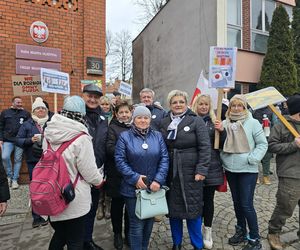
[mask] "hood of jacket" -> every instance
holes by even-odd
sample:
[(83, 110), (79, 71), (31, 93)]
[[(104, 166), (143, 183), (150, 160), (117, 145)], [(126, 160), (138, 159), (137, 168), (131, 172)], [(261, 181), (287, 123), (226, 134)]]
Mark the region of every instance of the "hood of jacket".
[(59, 145), (66, 141), (68, 141), (80, 133), (85, 132), (83, 133), (89, 134), (88, 131), (87, 127), (86, 127), (81, 123), (63, 116), (58, 114), (55, 114), (47, 124), (47, 126), (44, 132), (44, 135), (47, 140), (53, 145)]

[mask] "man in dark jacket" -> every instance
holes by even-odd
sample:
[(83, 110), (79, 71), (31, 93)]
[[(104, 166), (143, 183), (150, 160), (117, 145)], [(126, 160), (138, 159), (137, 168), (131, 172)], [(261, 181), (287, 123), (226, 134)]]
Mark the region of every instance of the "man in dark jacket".
[[(12, 105), (10, 108), (3, 111), (0, 116), (0, 147), (2, 151), (2, 160), (8, 177), (9, 185), (12, 180), (12, 188), (16, 189), (19, 187), (18, 182), (20, 167), (21, 169), (23, 149), (15, 145), (16, 136), (21, 125), (30, 117), (30, 113), (23, 109), (21, 97), (17, 96), (12, 99)], [(14, 150), (14, 170), (12, 174), (11, 154)]]
[[(97, 167), (103, 169), (103, 165), (105, 161), (105, 155), (108, 126), (108, 122), (106, 118), (99, 105), (99, 98), (103, 95), (100, 89), (97, 85), (93, 84), (88, 84), (83, 89), (83, 98), (86, 104), (86, 119), (88, 127), (88, 130), (93, 139), (92, 139), (94, 151)], [(100, 196), (100, 190), (95, 188), (91, 188), (92, 202), (92, 206), (90, 211), (87, 215), (86, 220), (85, 236), (84, 249), (87, 250), (102, 250), (102, 248), (96, 244), (94, 242), (92, 238), (93, 232), (94, 222)]]
[[(268, 235), (268, 239), (272, 249), (279, 250), (283, 250), (283, 245), (280, 239), (279, 234), (287, 219), (291, 217), (297, 204), (300, 206), (300, 169), (299, 165), (300, 159), (300, 136), (295, 138), (283, 124), (284, 123), (278, 123), (272, 128), (269, 140), (269, 151), (277, 154), (276, 157), (277, 173), (279, 180), (278, 185), (278, 189), (276, 197), (276, 205), (270, 220), (269, 222)], [(299, 94), (290, 97), (287, 102), (290, 116), (286, 116), (288, 121), (298, 132), (300, 135), (300, 95)], [(300, 239), (300, 228), (297, 235)]]
[(152, 116), (151, 119), (151, 125), (150, 123), (151, 128), (157, 131), (159, 130), (160, 123), (161, 119), (162, 119), (167, 116), (167, 113), (161, 106), (154, 103), (154, 99), (155, 95), (154, 91), (148, 88), (145, 88), (140, 91), (140, 102), (145, 104), (146, 106), (150, 111)]
[(10, 198), (10, 196), (8, 182), (6, 174), (2, 164), (2, 161), (0, 161), (0, 217), (4, 214), (7, 208), (7, 202)]

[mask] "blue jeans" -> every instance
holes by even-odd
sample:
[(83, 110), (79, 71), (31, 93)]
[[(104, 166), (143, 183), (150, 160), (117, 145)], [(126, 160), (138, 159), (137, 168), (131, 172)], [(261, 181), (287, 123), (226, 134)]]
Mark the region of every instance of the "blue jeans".
[[(23, 149), (19, 147), (15, 146), (15, 144), (11, 142), (4, 142), (2, 148), (2, 159), (4, 167), (5, 167), (8, 178), (10, 178), (14, 181), (17, 181), (19, 177), (20, 167), (21, 169), (22, 159)], [(14, 150), (14, 172), (12, 175), (12, 169), (11, 154)]]
[[(195, 219), (187, 219), (186, 221), (189, 234), (191, 242), (194, 247), (202, 249), (203, 247), (203, 241), (201, 229), (202, 223), (202, 219), (203, 218), (199, 217)], [(183, 231), (183, 220), (181, 219), (170, 218), (170, 225), (172, 234), (173, 244), (177, 246), (181, 244), (182, 243)]]
[(135, 215), (136, 198), (133, 198), (125, 197), (125, 202), (128, 213), (129, 221), (129, 229), (130, 249), (133, 250), (147, 250), (148, 248), (150, 238), (152, 231), (154, 220), (154, 218), (152, 218), (141, 220)]
[(237, 218), (237, 225), (245, 232), (247, 232), (246, 223), (248, 224), (249, 230), (249, 235), (251, 239), (256, 239), (260, 238), (259, 233), (257, 218), (256, 212), (253, 203), (254, 194), (258, 173), (234, 173), (226, 171), (227, 182), (228, 181), (232, 196), (236, 218)]

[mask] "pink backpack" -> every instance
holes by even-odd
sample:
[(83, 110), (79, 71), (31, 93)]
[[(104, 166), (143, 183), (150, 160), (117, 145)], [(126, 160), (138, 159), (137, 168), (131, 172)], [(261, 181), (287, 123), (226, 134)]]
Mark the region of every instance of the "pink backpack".
[[(32, 207), (34, 212), (40, 215), (54, 216), (60, 214), (68, 207), (68, 203), (75, 198), (75, 192), (74, 190), (80, 174), (77, 174), (74, 184), (71, 181), (65, 161), (62, 154), (67, 147), (78, 138), (85, 133), (81, 133), (69, 141), (65, 142), (55, 151), (51, 147), (50, 143), (47, 140), (47, 150), (44, 151), (42, 157), (33, 169), (32, 178), (29, 188)], [(67, 191), (67, 198), (65, 194)]]

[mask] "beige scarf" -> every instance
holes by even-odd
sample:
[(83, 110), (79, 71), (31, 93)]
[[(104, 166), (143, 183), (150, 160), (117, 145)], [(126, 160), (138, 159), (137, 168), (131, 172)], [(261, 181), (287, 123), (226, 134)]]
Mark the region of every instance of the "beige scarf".
[(246, 110), (243, 112), (239, 113), (235, 113), (229, 112), (226, 120), (227, 122), (226, 130), (227, 134), (227, 138), (226, 139), (223, 147), (223, 151), (227, 153), (245, 153), (250, 152), (250, 148), (247, 137), (245, 131), (243, 127), (243, 123), (246, 119), (248, 116), (248, 111)]

